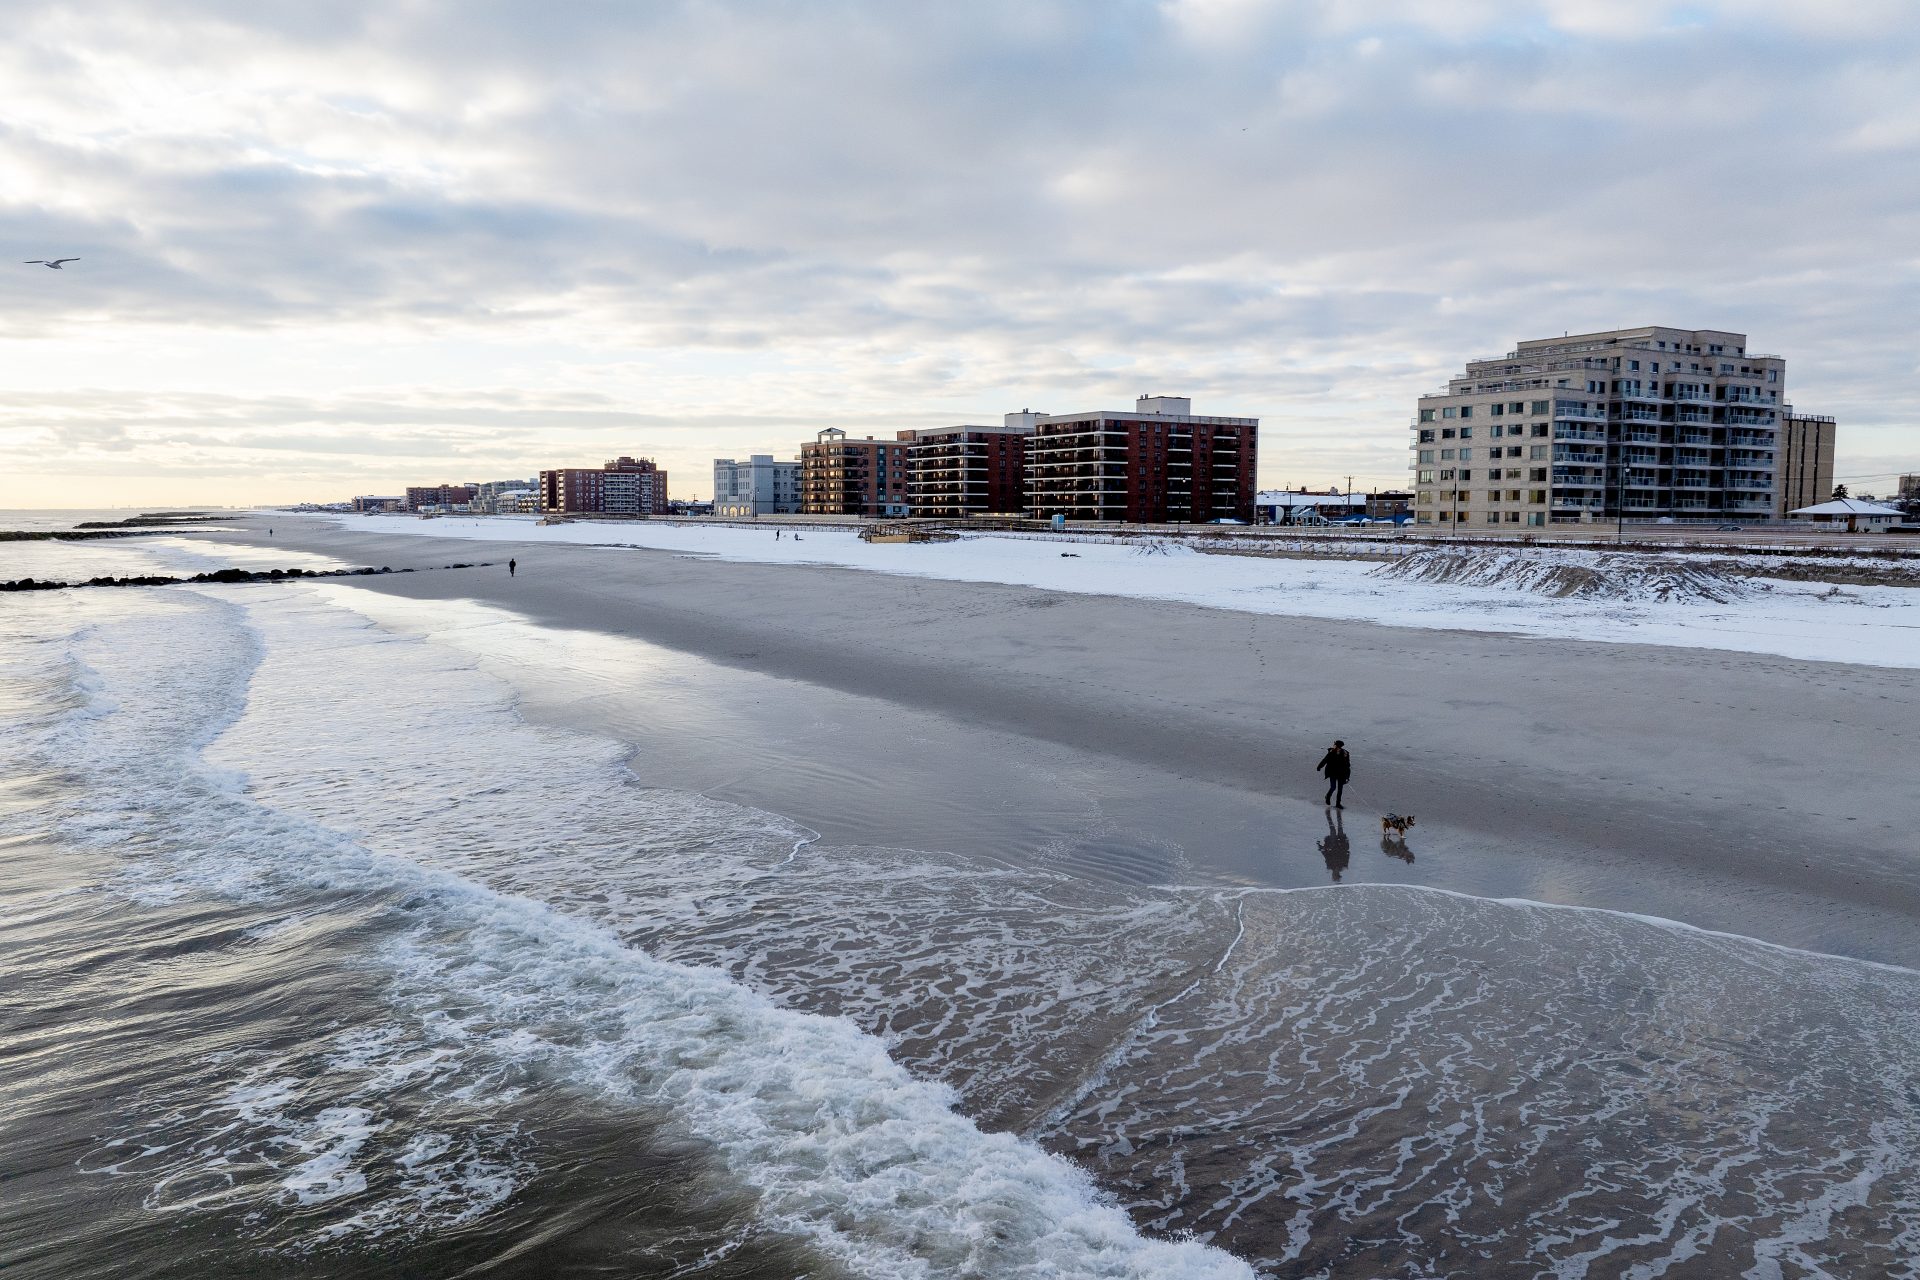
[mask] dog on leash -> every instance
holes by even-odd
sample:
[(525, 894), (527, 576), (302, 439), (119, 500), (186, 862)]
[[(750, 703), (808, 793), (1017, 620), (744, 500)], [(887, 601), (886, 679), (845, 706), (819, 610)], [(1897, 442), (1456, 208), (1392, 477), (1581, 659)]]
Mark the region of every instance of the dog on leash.
[(1414, 826), (1416, 821), (1413, 816), (1404, 816), (1390, 813), (1382, 818), (1382, 825), (1383, 835), (1390, 833), (1404, 840), (1407, 832)]

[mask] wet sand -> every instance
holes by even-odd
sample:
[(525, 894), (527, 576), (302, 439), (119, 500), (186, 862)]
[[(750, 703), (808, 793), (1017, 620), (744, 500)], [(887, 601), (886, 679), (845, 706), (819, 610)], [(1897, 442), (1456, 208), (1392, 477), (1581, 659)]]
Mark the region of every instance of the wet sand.
[[(1092, 877), (1294, 885), (1384, 880), (1651, 914), (1794, 946), (1920, 965), (1920, 795), (1911, 785), (1920, 683), (1914, 672), (1704, 650), (1603, 644), (1237, 614), (1176, 605), (816, 568), (735, 564), (641, 550), (392, 537), (276, 514), (276, 535), (193, 533), (193, 542), (237, 541), (397, 567), (518, 556), (518, 578), (495, 568), (346, 581), (338, 588), (421, 602), (479, 602), (575, 638), (542, 657), (535, 627), (503, 650), (531, 715), (617, 734), (633, 744), (641, 778), (778, 812), (839, 842), (950, 848), (1009, 860), (1046, 859)], [(1336, 735), (1356, 752), (1342, 840), (1332, 839), (1312, 764)], [(1410, 863), (1381, 851), (1380, 814), (1414, 813)], [(410, 612), (411, 625), (435, 626), (430, 607)], [(470, 626), (472, 614), (450, 608), (445, 623)]]

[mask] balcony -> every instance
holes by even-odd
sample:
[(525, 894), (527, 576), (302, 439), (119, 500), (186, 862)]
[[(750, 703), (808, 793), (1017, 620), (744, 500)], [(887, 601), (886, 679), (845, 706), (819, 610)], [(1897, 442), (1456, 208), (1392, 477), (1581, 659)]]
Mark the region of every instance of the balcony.
[(1579, 449), (1556, 445), (1553, 451), (1554, 462), (1582, 464), (1601, 464), (1606, 461), (1605, 450)]
[(1623, 439), (1630, 442), (1645, 443), (1660, 443), (1660, 438), (1657, 432), (1634, 431), (1624, 434)]
[(1606, 432), (1564, 423), (1555, 423), (1553, 438), (1557, 440), (1587, 441), (1604, 442), (1606, 438)]
[(1710, 432), (1680, 432), (1676, 437), (1676, 443), (1684, 445), (1712, 445), (1712, 437)]

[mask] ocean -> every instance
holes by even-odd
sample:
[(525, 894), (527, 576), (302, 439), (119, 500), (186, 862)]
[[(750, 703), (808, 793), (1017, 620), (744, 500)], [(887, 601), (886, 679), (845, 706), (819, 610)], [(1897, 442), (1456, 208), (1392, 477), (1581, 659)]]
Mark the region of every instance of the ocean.
[[(400, 602), (336, 582), (0, 595), (0, 1266), (10, 1275), (947, 1277), (1914, 1276), (1920, 1268), (1920, 974), (1621, 914), (1379, 884), (1279, 890), (1083, 874), (1076, 866), (929, 848), (835, 844), (785, 818), (650, 782), (621, 737), (528, 718), (500, 645), (522, 664), (566, 659), (531, 623), (479, 605), (448, 605), (428, 632)], [(0, 579), (332, 562), (161, 538), (0, 545)]]

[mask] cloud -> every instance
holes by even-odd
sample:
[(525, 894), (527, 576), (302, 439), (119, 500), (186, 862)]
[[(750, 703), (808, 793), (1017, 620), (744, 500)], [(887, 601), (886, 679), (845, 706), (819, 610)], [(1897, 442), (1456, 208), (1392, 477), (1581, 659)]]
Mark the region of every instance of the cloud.
[(394, 476), (440, 449), (476, 448), (517, 470), (652, 446), (682, 476), (716, 453), (792, 448), (819, 426), (976, 420), (1009, 408), (1114, 405), (1151, 386), (1264, 420), (1268, 476), (1401, 478), (1412, 398), (1469, 359), (1545, 333), (1653, 322), (1733, 328), (1786, 355), (1797, 402), (1843, 416), (1841, 456), (1897, 457), (1920, 410), (1903, 321), (1914, 310), (1920, 193), (1920, 25), (1906, 5), (1668, 3), (1626, 6), (1571, 0), (999, 2), (933, 8), (844, 1), (809, 6), (442, 3), (184, 3), (16, 6), (0, 61), (0, 236), (24, 257), (82, 254), (77, 272), (0, 271), (0, 336), (16, 397), (0, 407), (0, 455), (22, 466), (55, 418), (75, 433), (69, 465), (40, 457), (34, 470), (77, 491), (106, 454), (155, 473), (252, 448), (262, 469), (231, 496), (291, 496), (283, 482)]

